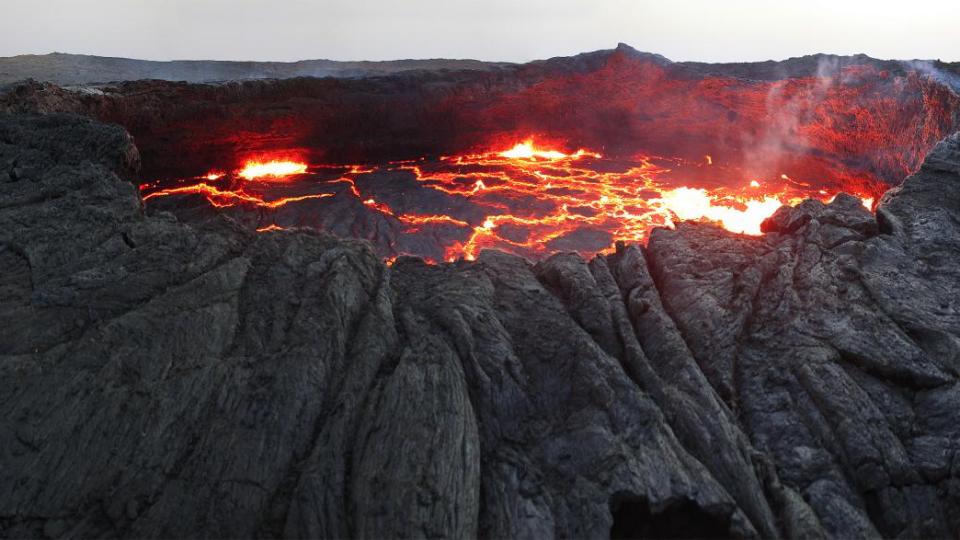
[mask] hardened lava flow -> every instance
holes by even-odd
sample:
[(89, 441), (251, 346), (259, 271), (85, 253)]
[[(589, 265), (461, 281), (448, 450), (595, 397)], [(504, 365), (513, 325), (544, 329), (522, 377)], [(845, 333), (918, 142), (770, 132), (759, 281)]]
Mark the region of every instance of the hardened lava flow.
[[(144, 199), (148, 205), (163, 197), (189, 194), (202, 195), (210, 205), (258, 216), (257, 231), (272, 231), (295, 225), (310, 225), (312, 220), (292, 223), (288, 216), (325, 212), (323, 207), (311, 206), (330, 198), (352, 198), (397, 227), (402, 236), (433, 235), (444, 230), (442, 260), (474, 259), (481, 249), (490, 248), (536, 258), (558, 251), (609, 252), (617, 241), (644, 242), (653, 226), (672, 226), (677, 220), (703, 220), (717, 223), (729, 231), (750, 235), (761, 235), (760, 223), (784, 204), (795, 205), (807, 197), (829, 202), (842, 189), (860, 197), (869, 210), (880, 193), (833, 185), (818, 186), (794, 181), (784, 172), (778, 177), (728, 180), (734, 173), (708, 154), (694, 164), (679, 158), (636, 156), (630, 160), (605, 158), (600, 153), (585, 149), (569, 151), (540, 145), (531, 137), (503, 150), (370, 165), (331, 166), (281, 159), (250, 161), (233, 172), (212, 171), (199, 177), (142, 185)], [(403, 208), (377, 197), (385, 183), (409, 181), (415, 179), (415, 188), (400, 194)], [(447, 201), (430, 214), (419, 211), (418, 199), (429, 203), (439, 197)], [(433, 260), (433, 252), (391, 252), (381, 254), (391, 259), (400, 254), (413, 254)], [(686, 183), (683, 179), (686, 170), (696, 170), (703, 181)]]

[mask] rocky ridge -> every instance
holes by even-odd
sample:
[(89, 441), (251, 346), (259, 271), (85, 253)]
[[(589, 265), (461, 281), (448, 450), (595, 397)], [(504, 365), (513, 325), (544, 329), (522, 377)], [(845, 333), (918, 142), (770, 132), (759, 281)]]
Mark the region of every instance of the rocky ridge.
[[(55, 52), (47, 54), (27, 54), (0, 58), (0, 85), (31, 79), (61, 85), (76, 86), (148, 79), (197, 83), (214, 83), (247, 79), (314, 77), (361, 78), (413, 71), (465, 70), (478, 71), (492, 71), (515, 68), (520, 64), (509, 62), (496, 62), (465, 59), (410, 59), (387, 61), (339, 61), (319, 59), (284, 62), (193, 60), (157, 61)], [(674, 64), (693, 73), (749, 78), (759, 80), (813, 75), (824, 61), (836, 64), (877, 63), (887, 70), (901, 71), (913, 64), (922, 62), (937, 70), (954, 75), (960, 74), (960, 63), (925, 60), (906, 61), (877, 59), (861, 54), (849, 56), (822, 54), (809, 55), (776, 61), (733, 63), (674, 62), (658, 54), (640, 52), (621, 42), (615, 49), (597, 51), (574, 56), (582, 64), (613, 51), (622, 51), (647, 58), (662, 65)], [(528, 63), (543, 65), (562, 63), (566, 58), (558, 57)]]
[(850, 196), (783, 209), (765, 223), (765, 237), (741, 237), (701, 223), (656, 230), (646, 247), (628, 246), (590, 260), (562, 253), (536, 264), (497, 252), (483, 252), (476, 262), (430, 265), (408, 257), (385, 266), (366, 243), (304, 229), (257, 234), (222, 215), (187, 223), (166, 212), (146, 213), (131, 178), (138, 166), (138, 152), (123, 129), (72, 116), (0, 115), (0, 537), (348, 536), (559, 537), (654, 536), (735, 537), (947, 537), (960, 530), (960, 468), (954, 461), (960, 438), (960, 134), (937, 144), (917, 173), (883, 197), (875, 217)]
[(363, 77), (419, 70), (492, 70), (511, 64), (473, 60), (438, 59), (381, 61), (337, 61), (320, 59), (288, 62), (225, 61), (201, 60), (155, 61), (65, 53), (51, 53), (40, 55), (21, 55), (10, 57), (0, 57), (0, 84), (7, 84), (29, 78), (64, 85), (89, 85), (99, 83), (150, 79), (204, 83), (245, 79), (308, 77)]

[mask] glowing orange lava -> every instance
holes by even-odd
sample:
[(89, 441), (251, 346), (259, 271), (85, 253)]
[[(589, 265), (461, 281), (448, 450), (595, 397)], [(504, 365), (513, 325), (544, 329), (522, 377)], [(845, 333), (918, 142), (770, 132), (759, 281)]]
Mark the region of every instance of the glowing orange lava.
[[(176, 194), (202, 194), (214, 207), (260, 208), (282, 213), (284, 206), (322, 199), (335, 202), (347, 196), (383, 218), (395, 235), (424, 235), (410, 246), (439, 241), (439, 251), (412, 254), (442, 260), (474, 259), (482, 249), (498, 249), (536, 258), (558, 251), (573, 250), (587, 255), (609, 249), (616, 241), (645, 242), (651, 229), (685, 220), (709, 221), (738, 234), (761, 235), (760, 224), (783, 204), (796, 204), (808, 197), (829, 201), (841, 190), (836, 184), (814, 186), (783, 173), (775, 178), (728, 181), (747, 174), (729, 170), (712, 156), (688, 162), (682, 159), (636, 156), (627, 160), (610, 159), (583, 148), (572, 153), (535, 144), (532, 137), (505, 150), (389, 163), (377, 166), (353, 165), (313, 165), (309, 174), (305, 163), (277, 161), (252, 162), (233, 174), (217, 172), (171, 187), (161, 188), (159, 183), (144, 184), (144, 200)], [(425, 199), (448, 202), (423, 208), (418, 212), (399, 212), (380, 199), (369, 183), (356, 180), (372, 173), (384, 175), (375, 182), (389, 182), (412, 175), (418, 185), (402, 195), (406, 209), (419, 203), (419, 189), (434, 193)], [(282, 215), (259, 214), (258, 232), (282, 229)], [(261, 178), (281, 178), (295, 174), (305, 175), (301, 179), (281, 183), (240, 181)], [(303, 224), (304, 211), (322, 214), (322, 206), (294, 210), (292, 223)], [(865, 207), (871, 210), (878, 192), (857, 193)], [(704, 165), (698, 180), (687, 178), (683, 171), (695, 171)], [(401, 254), (398, 248), (385, 256), (392, 259)]]
[(242, 178), (249, 180), (265, 178), (278, 179), (307, 172), (308, 164), (291, 161), (274, 160), (265, 162), (255, 161), (249, 161), (244, 166), (237, 174)]

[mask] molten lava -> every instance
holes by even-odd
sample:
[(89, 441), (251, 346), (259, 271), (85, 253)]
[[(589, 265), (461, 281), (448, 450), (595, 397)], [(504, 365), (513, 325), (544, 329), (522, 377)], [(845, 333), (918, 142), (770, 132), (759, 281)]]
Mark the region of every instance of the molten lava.
[[(308, 164), (291, 161), (272, 160), (267, 162), (251, 161), (247, 162), (237, 175), (247, 180), (264, 179), (278, 179), (300, 174), (306, 173)], [(210, 174), (206, 177), (210, 180)]]
[(587, 155), (598, 158), (603, 157), (599, 154), (580, 149), (576, 152), (572, 154), (567, 154), (557, 150), (545, 149), (536, 146), (532, 138), (517, 144), (509, 150), (498, 152), (498, 156), (510, 159), (530, 159), (557, 160), (568, 158), (579, 158)]
[(658, 200), (653, 200), (681, 220), (703, 220), (716, 222), (726, 229), (733, 232), (754, 235), (761, 234), (760, 226), (763, 220), (771, 216), (785, 202), (774, 196), (766, 196), (761, 199), (740, 199), (743, 209), (726, 205), (723, 201), (709, 194), (703, 189), (681, 187), (664, 192)]
[[(397, 247), (396, 239), (387, 241), (386, 259), (407, 253), (435, 260), (473, 259), (487, 247), (536, 258), (558, 251), (576, 251), (586, 254), (608, 250), (616, 241), (643, 242), (653, 227), (673, 225), (680, 220), (710, 221), (735, 233), (760, 235), (760, 224), (783, 204), (795, 204), (808, 197), (827, 201), (843, 190), (860, 196), (869, 210), (879, 192), (864, 192), (857, 187), (871, 184), (865, 178), (842, 185), (795, 180), (785, 173), (772, 178), (745, 180), (745, 172), (728, 168), (713, 155), (689, 162), (679, 158), (637, 156), (630, 160), (607, 159), (598, 153), (582, 149), (571, 152), (537, 145), (528, 139), (505, 150), (390, 163), (377, 166), (347, 166), (315, 165), (307, 175), (308, 164), (286, 161), (251, 162), (232, 174), (214, 172), (170, 187), (154, 183), (143, 185), (145, 202), (169, 195), (199, 194), (213, 206), (243, 212), (250, 209), (258, 231), (265, 232), (284, 228), (280, 223), (324, 227), (327, 206), (301, 206), (346, 204), (352, 214), (368, 212), (381, 216), (393, 234), (418, 239), (404, 244), (414, 248)], [(355, 227), (369, 227), (374, 233), (383, 227), (364, 221), (349, 229), (351, 234), (370, 235)], [(301, 175), (284, 183), (248, 181), (291, 177)], [(419, 246), (438, 242), (440, 251), (426, 251)], [(406, 188), (390, 188), (391, 182), (414, 182)]]

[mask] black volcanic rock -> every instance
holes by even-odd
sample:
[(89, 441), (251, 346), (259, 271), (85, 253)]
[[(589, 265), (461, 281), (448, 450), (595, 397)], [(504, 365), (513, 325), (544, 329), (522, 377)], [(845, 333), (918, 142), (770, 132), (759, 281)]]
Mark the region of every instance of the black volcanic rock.
[(752, 239), (694, 223), (655, 231), (647, 247), (621, 246), (616, 253), (589, 260), (563, 253), (535, 264), (490, 250), (473, 262), (433, 265), (408, 257), (385, 267), (367, 243), (303, 229), (259, 234), (212, 210), (186, 223), (160, 210), (147, 216), (129, 177), (138, 155), (125, 132), (78, 116), (0, 115), (0, 537), (273, 537), (544, 537), (671, 536), (708, 537), (952, 537), (960, 530), (960, 473), (953, 460), (960, 443), (960, 135), (939, 143), (919, 171), (881, 201), (876, 219), (851, 197), (783, 209), (765, 224), (766, 236)]

